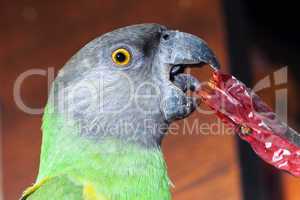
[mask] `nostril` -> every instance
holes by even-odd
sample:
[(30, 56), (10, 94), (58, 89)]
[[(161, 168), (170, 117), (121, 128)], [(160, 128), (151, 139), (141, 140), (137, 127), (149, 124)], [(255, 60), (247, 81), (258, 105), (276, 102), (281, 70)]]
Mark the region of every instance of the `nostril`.
[(164, 40), (168, 40), (169, 38), (169, 34), (163, 34), (163, 36), (162, 36)]

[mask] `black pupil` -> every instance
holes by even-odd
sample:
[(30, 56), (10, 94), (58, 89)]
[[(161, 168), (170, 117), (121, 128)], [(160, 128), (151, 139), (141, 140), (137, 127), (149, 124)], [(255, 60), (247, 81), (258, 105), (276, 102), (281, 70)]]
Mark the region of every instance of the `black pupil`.
[(117, 61), (122, 63), (123, 62), (126, 60), (126, 55), (123, 53), (120, 52), (116, 54), (116, 59)]

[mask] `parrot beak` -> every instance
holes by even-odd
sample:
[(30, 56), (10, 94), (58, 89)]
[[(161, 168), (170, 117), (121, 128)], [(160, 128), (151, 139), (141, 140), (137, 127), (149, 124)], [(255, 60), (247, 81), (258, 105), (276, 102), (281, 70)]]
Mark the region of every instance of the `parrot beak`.
[(163, 70), (163, 79), (167, 79), (166, 83), (168, 87), (162, 87), (164, 90), (164, 99), (166, 99), (162, 104), (161, 108), (166, 120), (170, 122), (176, 119), (181, 119), (186, 117), (195, 110), (197, 104), (197, 100), (186, 93), (188, 91), (196, 91), (201, 85), (198, 79), (190, 74), (185, 74), (184, 72), (186, 67), (201, 67), (205, 64), (207, 64), (215, 70), (220, 69), (220, 65), (213, 52), (203, 40), (198, 37), (188, 33), (170, 30), (165, 30), (162, 34), (159, 51), (160, 59), (160, 70)]
[[(208, 46), (205, 41), (198, 37), (194, 35), (187, 33), (176, 31), (166, 31), (163, 37), (165, 41), (163, 43), (164, 48), (168, 50), (168, 56), (164, 62), (173, 66), (196, 65), (201, 67), (202, 65), (207, 64), (211, 66), (215, 70), (220, 69), (220, 65), (213, 52)], [(179, 68), (178, 66), (174, 68)]]

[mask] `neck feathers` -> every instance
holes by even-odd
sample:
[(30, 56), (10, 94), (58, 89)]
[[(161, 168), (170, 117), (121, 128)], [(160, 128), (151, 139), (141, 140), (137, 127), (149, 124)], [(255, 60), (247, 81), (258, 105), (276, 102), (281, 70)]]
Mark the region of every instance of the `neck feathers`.
[[(105, 138), (102, 140), (94, 140), (81, 134), (76, 124), (66, 120), (51, 111), (49, 107), (45, 110), (43, 125), (43, 139), (40, 168), (38, 180), (40, 180), (47, 176), (56, 176), (60, 174), (68, 174), (77, 178), (82, 181), (88, 181), (94, 184), (98, 188), (100, 192), (112, 197), (120, 197), (115, 199), (125, 200), (134, 199), (138, 196), (141, 199), (169, 199), (169, 182), (165, 162), (159, 146), (152, 148), (145, 148), (144, 146), (134, 143), (127, 143), (117, 138)], [(125, 195), (126, 193), (130, 196)]]

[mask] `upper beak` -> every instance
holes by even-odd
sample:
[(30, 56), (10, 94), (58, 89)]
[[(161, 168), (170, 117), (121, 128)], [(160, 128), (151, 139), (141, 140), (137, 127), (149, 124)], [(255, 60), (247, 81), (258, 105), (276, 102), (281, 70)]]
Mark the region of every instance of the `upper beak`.
[(219, 62), (213, 52), (208, 46), (205, 41), (194, 35), (187, 33), (176, 31), (167, 31), (163, 34), (168, 36), (163, 38), (165, 39), (162, 43), (163, 47), (167, 50), (167, 55), (165, 62), (166, 63), (173, 65), (199, 64), (207, 64), (216, 70), (220, 68)]

